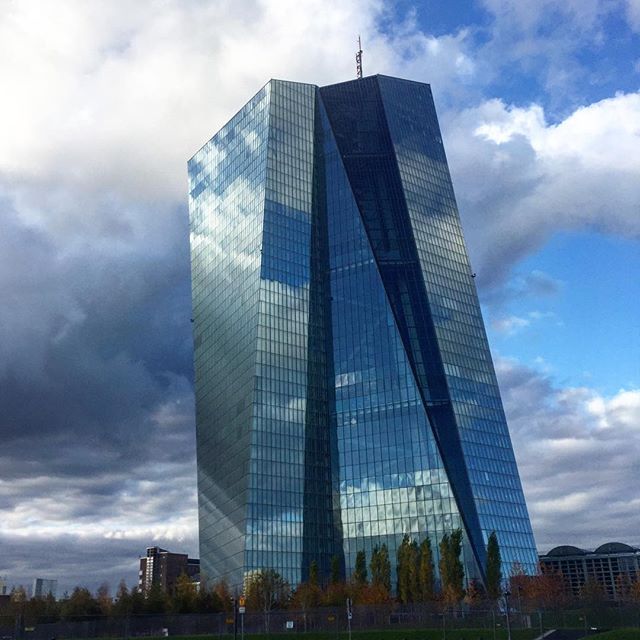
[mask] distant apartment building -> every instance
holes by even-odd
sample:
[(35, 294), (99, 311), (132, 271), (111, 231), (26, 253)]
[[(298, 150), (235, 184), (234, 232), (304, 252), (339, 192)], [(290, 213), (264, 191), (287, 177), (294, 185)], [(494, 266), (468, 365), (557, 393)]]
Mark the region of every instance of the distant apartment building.
[(10, 596), (9, 591), (7, 585), (6, 578), (0, 576), (0, 615), (4, 615), (3, 614), (6, 608), (8, 608), (10, 601)]
[(624, 597), (623, 591), (626, 586), (640, 579), (640, 549), (618, 542), (610, 542), (600, 546), (593, 551), (586, 550), (573, 546), (565, 545), (556, 547), (546, 554), (539, 557), (540, 566), (543, 573), (558, 573), (562, 575), (568, 593), (576, 597), (580, 596), (586, 583), (597, 583), (609, 599), (619, 600)]
[(172, 553), (158, 547), (149, 547), (145, 557), (140, 558), (138, 587), (142, 593), (147, 593), (153, 584), (158, 584), (164, 592), (168, 593), (172, 592), (179, 577), (183, 573), (193, 580), (198, 578), (200, 571), (200, 559), (189, 558), (187, 554)]
[(50, 595), (56, 598), (57, 588), (57, 580), (40, 578), (35, 578), (33, 582), (32, 591), (32, 597), (37, 598), (43, 598)]

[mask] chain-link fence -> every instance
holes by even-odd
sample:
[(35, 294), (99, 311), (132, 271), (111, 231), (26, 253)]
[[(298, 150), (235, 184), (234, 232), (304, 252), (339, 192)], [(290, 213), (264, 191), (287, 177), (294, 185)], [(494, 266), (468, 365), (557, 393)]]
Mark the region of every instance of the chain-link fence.
[(463, 629), (476, 630), (484, 640), (492, 640), (508, 627), (513, 630), (530, 629), (532, 638), (550, 629), (567, 628), (590, 630), (594, 628), (637, 628), (640, 639), (640, 606), (616, 606), (552, 611), (510, 612), (508, 622), (504, 610), (449, 610), (444, 612), (428, 605), (380, 605), (354, 606), (350, 621), (345, 607), (328, 607), (302, 611), (278, 610), (267, 612), (193, 614), (171, 615), (133, 615), (125, 617), (93, 617), (89, 619), (70, 619), (53, 622), (40, 620), (22, 620), (6, 616), (0, 618), (0, 640), (49, 640), (103, 638), (125, 638), (204, 635), (217, 637), (285, 633), (295, 635), (311, 632), (323, 632), (327, 638), (337, 638), (351, 627), (352, 631), (418, 629), (440, 629), (445, 638), (448, 630)]

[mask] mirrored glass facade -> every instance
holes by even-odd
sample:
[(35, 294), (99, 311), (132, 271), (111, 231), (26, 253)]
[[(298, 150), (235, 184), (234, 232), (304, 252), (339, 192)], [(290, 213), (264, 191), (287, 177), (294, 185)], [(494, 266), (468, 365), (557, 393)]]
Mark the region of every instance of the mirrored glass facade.
[(405, 532), (420, 541), (429, 535), (435, 551), (443, 534), (462, 527), (466, 574), (482, 580), (487, 537), (497, 531), (507, 574), (514, 561), (533, 571), (536, 561), (535, 547), (468, 260), (429, 85), (379, 76), (323, 87), (272, 80), (189, 161), (201, 563), (203, 574), (239, 584), (254, 571), (273, 567), (293, 585), (307, 578), (310, 563), (315, 560), (325, 576), (336, 554), (349, 576), (358, 552), (386, 542), (393, 557)]

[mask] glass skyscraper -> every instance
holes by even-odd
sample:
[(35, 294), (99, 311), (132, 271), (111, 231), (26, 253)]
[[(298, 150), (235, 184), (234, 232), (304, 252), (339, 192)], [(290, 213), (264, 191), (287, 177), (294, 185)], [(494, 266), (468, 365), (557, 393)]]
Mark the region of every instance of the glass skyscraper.
[(225, 577), (234, 585), (258, 570), (273, 568), (293, 584), (305, 579), (314, 559), (325, 576), (335, 555), (350, 575), (358, 552), (387, 543), (392, 560), (405, 533), (420, 542), (429, 536), (436, 556), (442, 535), (460, 527), (464, 534), (463, 556), (467, 575), (483, 581), (488, 535), (497, 532), (506, 575), (514, 562), (533, 572), (538, 557), (493, 367), (429, 85), (385, 76), (375, 76), (324, 87), (277, 80), (269, 81), (189, 162), (201, 572), (210, 578)]

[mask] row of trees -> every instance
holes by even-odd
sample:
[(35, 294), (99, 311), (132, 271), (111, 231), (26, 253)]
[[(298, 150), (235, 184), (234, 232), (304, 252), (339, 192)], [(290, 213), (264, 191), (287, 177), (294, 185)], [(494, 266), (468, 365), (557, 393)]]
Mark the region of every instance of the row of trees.
[[(486, 594), (478, 583), (473, 583), (465, 592), (464, 583), (465, 572), (461, 557), (462, 549), (462, 532), (459, 528), (450, 534), (445, 534), (439, 544), (439, 561), (440, 586), (437, 590), (434, 556), (430, 540), (426, 537), (420, 544), (405, 534), (397, 553), (396, 573), (397, 577), (396, 592), (397, 601), (404, 604), (441, 601), (449, 605), (455, 605), (468, 595), (478, 599), (495, 601), (500, 595), (502, 579), (500, 550), (495, 532), (489, 538), (487, 549), (487, 589)], [(344, 597), (351, 597), (355, 603), (370, 604), (392, 601), (391, 562), (387, 546), (383, 545), (373, 549), (369, 565), (370, 581), (365, 551), (359, 551), (356, 555), (353, 577), (351, 581), (342, 584), (336, 576), (337, 557), (333, 560), (330, 582), (324, 589), (320, 589), (316, 562), (311, 564), (309, 581), (299, 586), (295, 594), (297, 599), (303, 598), (302, 604), (317, 606), (321, 604), (339, 604), (344, 601)]]
[[(77, 587), (59, 602), (51, 597), (28, 600), (24, 588), (14, 589), (6, 614), (22, 613), (32, 619), (77, 619), (87, 617), (172, 613), (219, 612), (232, 607), (232, 593), (224, 581), (209, 585), (203, 581), (198, 589), (186, 575), (181, 575), (172, 593), (166, 594), (156, 584), (145, 595), (136, 588), (129, 590), (122, 581), (113, 598), (107, 585), (101, 586), (94, 595), (85, 587)], [(342, 579), (339, 557), (333, 557), (328, 581), (322, 581), (316, 561), (311, 563), (308, 580), (294, 590), (276, 571), (269, 569), (258, 572), (246, 581), (245, 587), (248, 610), (263, 611), (287, 607), (306, 609), (321, 606), (342, 606), (348, 596), (356, 604), (376, 604), (392, 602), (391, 557), (385, 544), (373, 550), (369, 564), (364, 551), (357, 552), (353, 576), (348, 582)], [(402, 604), (441, 601), (453, 606), (467, 596), (480, 597), (480, 589), (476, 584), (464, 591), (464, 568), (461, 560), (462, 532), (457, 530), (443, 537), (439, 545), (440, 590), (436, 589), (434, 557), (430, 540), (426, 537), (420, 544), (405, 534), (397, 553), (396, 566), (397, 581), (396, 588), (397, 600)], [(501, 582), (500, 553), (496, 536), (491, 534), (487, 551), (488, 592), (493, 600), (498, 596)]]
[(59, 601), (50, 595), (38, 598), (29, 598), (23, 587), (14, 588), (8, 603), (0, 611), (0, 615), (11, 616), (21, 615), (27, 623), (38, 621), (76, 620), (110, 616), (119, 617), (131, 615), (177, 613), (218, 612), (232, 609), (233, 603), (230, 589), (224, 581), (210, 585), (202, 584), (199, 590), (187, 575), (183, 575), (178, 578), (174, 591), (170, 594), (163, 592), (159, 585), (155, 585), (145, 594), (136, 588), (129, 590), (125, 582), (121, 582), (114, 597), (112, 596), (108, 584), (102, 584), (93, 595), (88, 588), (78, 586)]
[[(356, 604), (429, 603), (446, 608), (456, 606), (463, 602), (470, 607), (492, 607), (501, 596), (506, 582), (512, 596), (512, 605), (521, 611), (562, 608), (570, 604), (570, 597), (561, 575), (540, 573), (533, 576), (527, 575), (519, 565), (514, 566), (507, 581), (503, 581), (500, 549), (495, 533), (488, 538), (485, 588), (473, 581), (465, 586), (462, 553), (462, 532), (457, 530), (442, 537), (438, 547), (438, 565), (440, 580), (436, 581), (435, 560), (430, 540), (426, 538), (420, 543), (406, 535), (397, 551), (395, 597), (392, 596), (392, 565), (388, 548), (384, 544), (374, 549), (368, 564), (365, 551), (357, 552), (352, 578), (346, 581), (342, 579), (339, 557), (333, 558), (328, 579), (322, 581), (317, 562), (312, 562), (309, 568), (309, 578), (294, 590), (274, 569), (260, 570), (245, 581), (246, 606), (248, 610), (265, 612), (281, 608), (305, 610), (323, 606), (343, 606), (347, 597)], [(59, 602), (52, 597), (29, 599), (21, 586), (13, 590), (9, 604), (0, 615), (22, 615), (26, 621), (55, 621), (61, 619), (75, 620), (104, 616), (124, 616), (146, 614), (187, 613), (232, 611), (234, 596), (224, 580), (210, 585), (202, 580), (199, 590), (186, 575), (181, 575), (172, 593), (166, 594), (156, 584), (145, 595), (136, 588), (130, 589), (121, 581), (114, 598), (110, 593), (108, 585), (103, 585), (93, 595), (87, 588), (77, 587)], [(640, 603), (640, 581), (633, 582), (621, 575), (616, 589), (621, 601)], [(583, 585), (579, 601), (593, 605), (606, 602), (606, 595), (598, 584), (594, 582)]]
[[(533, 576), (527, 575), (519, 565), (515, 565), (512, 569), (509, 581), (509, 588), (514, 606), (525, 612), (544, 610), (563, 609), (571, 606), (595, 608), (611, 605), (611, 603), (602, 585), (594, 579), (589, 579), (583, 584), (575, 595), (560, 573), (539, 573)], [(632, 581), (627, 574), (622, 574), (617, 577), (615, 585), (616, 596), (618, 605), (640, 605), (640, 580)]]

